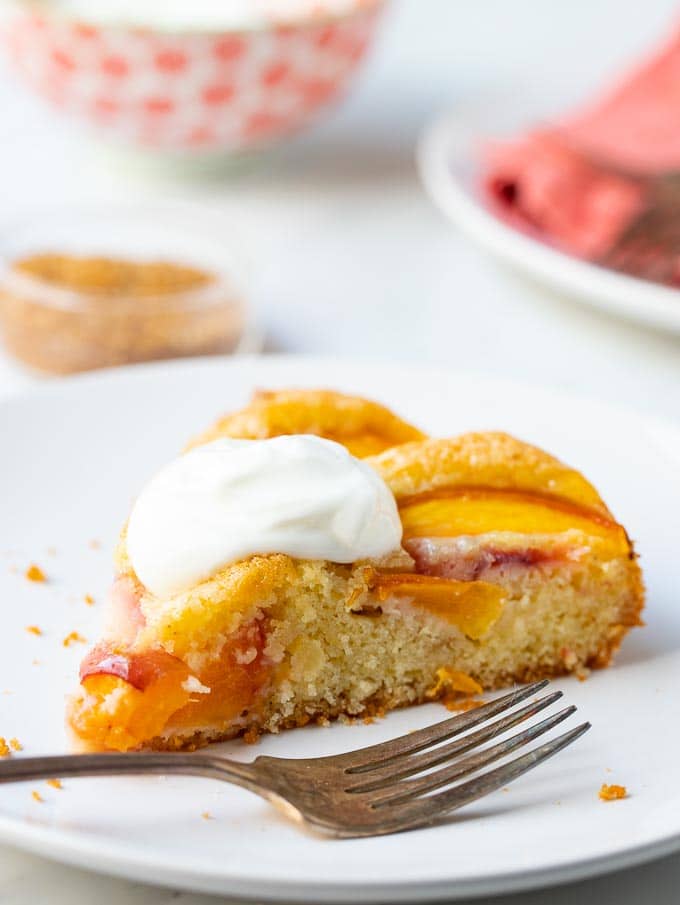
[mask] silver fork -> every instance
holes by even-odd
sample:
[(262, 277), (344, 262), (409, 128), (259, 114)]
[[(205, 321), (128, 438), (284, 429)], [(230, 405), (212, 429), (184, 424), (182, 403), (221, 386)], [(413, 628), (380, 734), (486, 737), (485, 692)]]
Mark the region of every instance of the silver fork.
[(375, 836), (408, 830), (434, 823), (443, 816), (506, 785), (573, 742), (591, 726), (586, 722), (498, 767), (462, 782), (493, 762), (526, 745), (570, 716), (577, 708), (570, 706), (491, 746), (481, 747), (556, 702), (563, 694), (557, 691), (515, 709), (517, 705), (547, 686), (547, 680), (518, 689), (473, 710), (393, 740), (340, 755), (307, 759), (285, 759), (260, 755), (251, 763), (236, 762), (212, 752), (181, 753), (116, 753), (14, 758), (0, 763), (0, 783), (62, 777), (134, 774), (181, 774), (219, 779), (244, 787), (283, 809), (288, 815), (312, 828), (335, 837)]

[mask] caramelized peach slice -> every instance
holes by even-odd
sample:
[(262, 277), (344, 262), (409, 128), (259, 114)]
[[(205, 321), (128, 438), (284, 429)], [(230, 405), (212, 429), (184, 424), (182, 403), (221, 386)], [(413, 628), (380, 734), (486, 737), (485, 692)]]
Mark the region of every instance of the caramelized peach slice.
[(201, 683), (210, 689), (209, 693), (196, 695), (180, 710), (173, 715), (171, 721), (173, 729), (202, 725), (227, 724), (252, 707), (259, 693), (268, 680), (271, 672), (271, 664), (264, 655), (266, 640), (265, 626), (259, 620), (246, 625), (231, 639), (224, 646), (220, 657), (201, 671)]
[(473, 640), (481, 638), (497, 620), (502, 612), (504, 593), (501, 587), (482, 581), (466, 582), (415, 573), (382, 573), (371, 569), (367, 577), (368, 585), (379, 601), (385, 601), (391, 597), (409, 598), (414, 605), (424, 609), (456, 626)]
[(186, 686), (190, 673), (188, 667), (180, 660), (162, 651), (151, 651), (140, 653), (121, 651), (102, 645), (92, 651), (85, 659), (81, 668), (81, 681), (85, 694), (75, 705), (70, 715), (70, 723), (77, 736), (94, 749), (128, 750), (161, 733), (171, 715), (189, 701), (190, 693)]
[(624, 530), (615, 522), (601, 513), (564, 500), (526, 492), (492, 489), (460, 488), (447, 491), (443, 490), (405, 499), (400, 508), (405, 541), (415, 537), (450, 537), (462, 535), (477, 535), (492, 532), (508, 532), (524, 534), (558, 534), (577, 529), (587, 535), (605, 538), (623, 553), (629, 548)]
[(253, 705), (259, 692), (268, 679), (271, 668), (263, 653), (266, 640), (265, 627), (257, 621), (244, 626), (226, 642), (220, 655), (195, 677), (183, 661), (161, 650), (139, 652), (115, 649), (108, 645), (99, 645), (85, 659), (81, 667), (81, 681), (85, 693), (72, 709), (69, 722), (76, 733), (90, 748), (122, 750), (136, 748), (165, 732), (170, 725), (175, 730), (199, 725), (228, 724)]
[(224, 417), (205, 433), (193, 441), (191, 446), (203, 444), (221, 437), (260, 439), (292, 434), (314, 434), (343, 444), (355, 456), (361, 458), (376, 454), (395, 445), (424, 439), (425, 435), (415, 427), (404, 421), (384, 406), (359, 397), (349, 396), (332, 391), (304, 389), (296, 390), (258, 391), (246, 408)]
[(470, 489), (515, 491), (566, 501), (610, 518), (610, 513), (594, 487), (578, 472), (539, 449), (506, 434), (494, 432), (467, 433), (450, 439), (428, 439), (396, 446), (370, 459), (370, 463), (386, 481), (401, 505), (426, 486), (433, 491)]

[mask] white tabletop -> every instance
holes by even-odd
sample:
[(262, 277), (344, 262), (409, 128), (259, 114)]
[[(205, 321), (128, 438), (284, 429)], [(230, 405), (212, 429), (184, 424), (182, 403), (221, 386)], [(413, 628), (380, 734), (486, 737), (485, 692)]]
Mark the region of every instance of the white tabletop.
[[(22, 91), (7, 73), (0, 71), (0, 224), (33, 205), (110, 198), (192, 200), (223, 216), (254, 260), (257, 277), (253, 301), (270, 350), (428, 361), (561, 387), (680, 418), (680, 346), (678, 340), (604, 317), (519, 280), (455, 234), (425, 198), (417, 178), (412, 152), (421, 127), (437, 112), (489, 86), (550, 74), (573, 87), (574, 95), (587, 91), (593, 80), (653, 40), (674, 18), (676, 0), (623, 3), (617, 0), (576, 0), (570, 4), (540, 3), (535, 0), (477, 0), (472, 4), (449, 0), (394, 0), (380, 39), (349, 100), (311, 132), (228, 179), (183, 182), (134, 170), (104, 153)], [(0, 903), (86, 903), (97, 900), (100, 905), (177, 902), (192, 905), (216, 900), (92, 876), (0, 848)], [(536, 892), (506, 900), (534, 905), (600, 898), (602, 905), (636, 903), (645, 895), (660, 905), (675, 900), (680, 878), (679, 857), (549, 893)], [(0, 356), (0, 396), (36, 382)]]

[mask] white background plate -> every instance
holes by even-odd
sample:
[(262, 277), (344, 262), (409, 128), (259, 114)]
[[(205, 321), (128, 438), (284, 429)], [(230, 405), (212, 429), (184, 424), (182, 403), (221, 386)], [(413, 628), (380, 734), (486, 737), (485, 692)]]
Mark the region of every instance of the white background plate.
[[(0, 734), (20, 737), (27, 755), (63, 751), (67, 747), (62, 722), (64, 695), (73, 687), (83, 646), (62, 647), (62, 638), (74, 628), (94, 639), (110, 574), (110, 552), (132, 498), (147, 477), (220, 413), (245, 402), (254, 387), (327, 386), (374, 396), (433, 433), (446, 434), (477, 428), (503, 428), (544, 446), (587, 473), (638, 542), (649, 590), (648, 627), (627, 639), (614, 669), (595, 673), (584, 683), (571, 679), (556, 683), (594, 728), (569, 749), (510, 787), (464, 810), (448, 824), (408, 834), (370, 840), (331, 841), (306, 835), (248, 792), (203, 780), (151, 778), (65, 781), (62, 792), (42, 784), (7, 786), (0, 791), (0, 839), (66, 862), (160, 884), (240, 896), (307, 901), (425, 900), (511, 890), (588, 875), (660, 855), (680, 845), (680, 776), (677, 690), (680, 679), (680, 615), (677, 604), (677, 540), (680, 533), (680, 433), (673, 427), (626, 412), (555, 393), (437, 370), (316, 360), (266, 358), (153, 365), (61, 381), (0, 406), (0, 599), (4, 608), (0, 652)], [(256, 750), (236, 741), (222, 747), (240, 759), (262, 753), (295, 757), (334, 753), (375, 742), (447, 716), (439, 705), (398, 712), (373, 725), (298, 730), (264, 740)], [(596, 797), (601, 782), (621, 782), (631, 790), (628, 800), (604, 804)], [(31, 585), (21, 574), (29, 562), (38, 562), (50, 576), (47, 585)], [(44, 629), (40, 638), (24, 631), (29, 623)], [(87, 592), (98, 598), (93, 608), (82, 601)], [(39, 788), (44, 804), (31, 799), (31, 788)]]
[(479, 189), (480, 153), (485, 141), (504, 137), (514, 137), (569, 107), (559, 100), (560, 90), (539, 95), (523, 86), (516, 86), (512, 92), (482, 96), (435, 121), (421, 138), (418, 155), (421, 177), (433, 201), (456, 226), (500, 259), (551, 288), (609, 313), (674, 333), (680, 333), (680, 291), (615, 272), (568, 255), (510, 226), (493, 214), (483, 200)]

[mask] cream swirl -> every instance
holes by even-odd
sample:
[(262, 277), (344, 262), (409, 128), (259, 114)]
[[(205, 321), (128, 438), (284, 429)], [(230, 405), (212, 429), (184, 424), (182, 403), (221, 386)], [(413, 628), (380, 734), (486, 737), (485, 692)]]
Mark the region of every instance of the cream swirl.
[(322, 559), (340, 563), (384, 557), (400, 548), (402, 529), (394, 497), (379, 475), (365, 463), (351, 456), (342, 445), (310, 435), (293, 435), (264, 440), (221, 439), (192, 450), (164, 467), (143, 489), (134, 506), (129, 521), (127, 539), (129, 558), (139, 579), (156, 596), (166, 596), (181, 592), (212, 575), (224, 566), (256, 554), (283, 553), (299, 559)]

